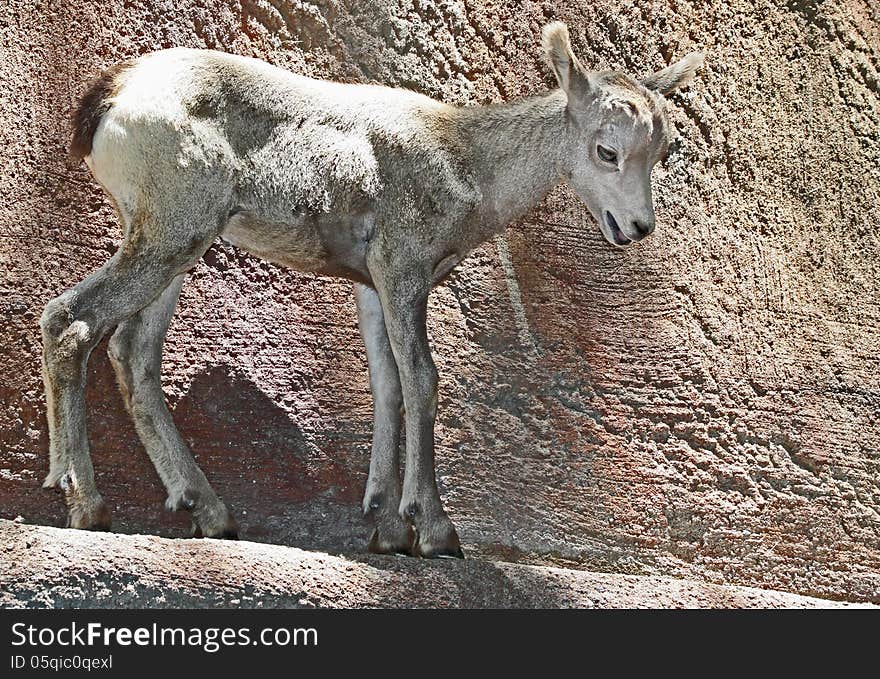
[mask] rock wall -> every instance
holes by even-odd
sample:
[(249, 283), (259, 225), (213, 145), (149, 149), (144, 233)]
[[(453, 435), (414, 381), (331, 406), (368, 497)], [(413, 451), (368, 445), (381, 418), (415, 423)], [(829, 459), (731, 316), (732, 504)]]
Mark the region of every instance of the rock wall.
[[(48, 466), (38, 321), (44, 302), (104, 263), (121, 238), (111, 206), (84, 167), (66, 161), (67, 115), (89, 79), (115, 61), (172, 45), (207, 47), (256, 56), (309, 75), (409, 87), (454, 104), (477, 104), (535, 93), (553, 85), (538, 48), (540, 26), (552, 18), (568, 22), (577, 53), (587, 65), (645, 74), (694, 48), (707, 47), (709, 62), (692, 87), (673, 98), (673, 119), (684, 141), (680, 153), (654, 173), (657, 233), (624, 253), (608, 246), (584, 208), (564, 186), (501, 238), (478, 250), (432, 298), (430, 331), (441, 376), (437, 466), (444, 500), (470, 555), (625, 573), (668, 575), (880, 603), (880, 307), (876, 224), (880, 215), (880, 9), (871, 0), (665, 0), (512, 2), (459, 0), (255, 0), (62, 2), (53, 0), (3, 0), (0, 15), (0, 194), (0, 517), (62, 525), (63, 500), (39, 486)], [(357, 508), (366, 478), (371, 422), (366, 368), (349, 284), (285, 271), (218, 244), (191, 273), (165, 348), (165, 386), (179, 428), (249, 539), (334, 551), (359, 551), (370, 533)], [(119, 531), (185, 536), (189, 520), (162, 510), (164, 492), (120, 403), (103, 343), (90, 360), (89, 421), (97, 479)]]

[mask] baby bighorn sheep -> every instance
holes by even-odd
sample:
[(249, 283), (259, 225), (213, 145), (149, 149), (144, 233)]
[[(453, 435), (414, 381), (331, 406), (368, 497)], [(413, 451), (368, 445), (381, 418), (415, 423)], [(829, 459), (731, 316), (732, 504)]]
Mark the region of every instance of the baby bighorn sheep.
[[(689, 81), (704, 58), (698, 52), (640, 81), (618, 72), (588, 72), (572, 52), (566, 25), (554, 22), (543, 29), (543, 46), (560, 88), (543, 95), (505, 104), (456, 108), (406, 90), (313, 80), (252, 59), (205, 50), (169, 49), (114, 66), (89, 87), (75, 115), (72, 155), (83, 159), (114, 202), (125, 230), (122, 245), (103, 267), (47, 304), (42, 321), (51, 464), (44, 486), (64, 489), (72, 528), (107, 529), (111, 516), (95, 485), (86, 432), (85, 393), (86, 361), (101, 337), (116, 327), (108, 348), (126, 404), (141, 439), (168, 492), (167, 508), (191, 511), (196, 535), (236, 537), (237, 525), (194, 460), (173, 423), (159, 383), (162, 345), (185, 275), (218, 236), (251, 253), (291, 268), (354, 280), (360, 327), (366, 347), (375, 412), (372, 454), (363, 508), (377, 524), (369, 546), (372, 551), (433, 557), (462, 555), (458, 534), (443, 508), (435, 480), (434, 439), (438, 379), (425, 328), (428, 294), (467, 254), (536, 204), (563, 179), (587, 205), (608, 242), (621, 247), (648, 236), (655, 226), (649, 173), (667, 151), (671, 134), (663, 97)], [(404, 417), (406, 458), (402, 485), (397, 456)]]

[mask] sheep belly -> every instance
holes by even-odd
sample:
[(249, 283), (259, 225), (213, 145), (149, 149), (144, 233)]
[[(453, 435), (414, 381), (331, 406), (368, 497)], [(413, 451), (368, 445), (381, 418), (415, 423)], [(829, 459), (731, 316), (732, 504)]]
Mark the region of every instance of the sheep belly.
[(221, 235), (224, 240), (258, 257), (295, 270), (314, 272), (369, 283), (370, 279), (366, 264), (366, 250), (374, 228), (371, 213), (353, 215), (342, 218), (329, 214), (298, 213), (282, 220), (247, 210), (235, 211)]

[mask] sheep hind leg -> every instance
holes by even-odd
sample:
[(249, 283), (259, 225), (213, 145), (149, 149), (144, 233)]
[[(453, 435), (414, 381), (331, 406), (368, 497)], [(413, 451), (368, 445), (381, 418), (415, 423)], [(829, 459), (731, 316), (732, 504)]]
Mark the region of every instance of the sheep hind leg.
[(86, 529), (110, 529), (110, 513), (96, 487), (87, 436), (85, 391), (87, 361), (92, 350), (109, 330), (132, 316), (162, 293), (175, 276), (191, 267), (201, 256), (220, 230), (209, 226), (181, 231), (172, 226), (181, 222), (145, 215), (132, 224), (121, 247), (104, 266), (47, 304), (41, 319), (43, 346), (43, 375), (46, 393), (51, 465), (43, 487), (62, 487), (69, 510), (68, 526)]
[(226, 506), (220, 499), (197, 464), (174, 424), (161, 387), (162, 348), (167, 330), (177, 305), (179, 295), (185, 274), (180, 274), (153, 302), (119, 325), (109, 344), (108, 351), (126, 407), (134, 421), (137, 432), (168, 493), (166, 507), (171, 511), (185, 510), (191, 512), (193, 523), (193, 535), (236, 539), (238, 528)]

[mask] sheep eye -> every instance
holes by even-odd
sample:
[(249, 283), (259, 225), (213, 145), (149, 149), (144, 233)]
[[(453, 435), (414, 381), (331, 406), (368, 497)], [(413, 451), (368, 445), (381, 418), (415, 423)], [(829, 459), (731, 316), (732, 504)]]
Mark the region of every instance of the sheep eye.
[(606, 162), (613, 163), (617, 163), (617, 156), (616, 152), (605, 147), (601, 145), (597, 145), (597, 153), (600, 159)]

